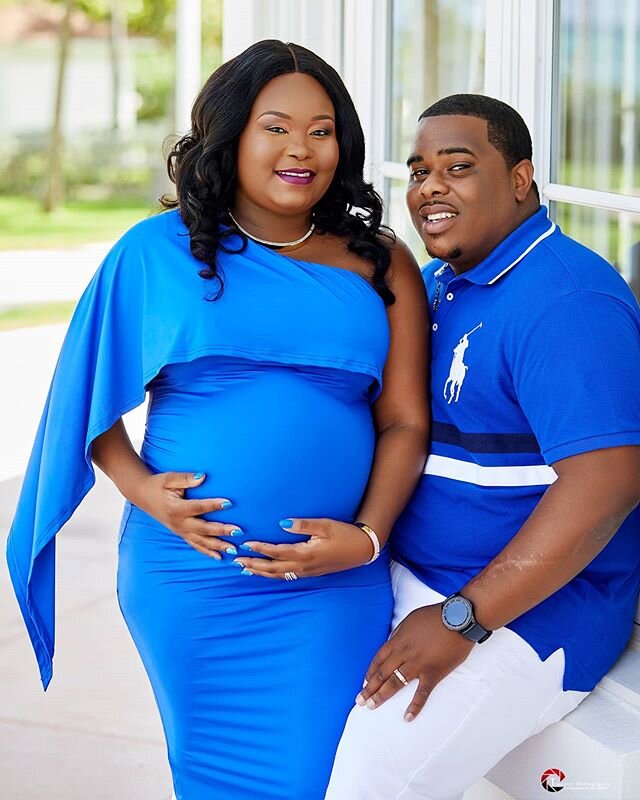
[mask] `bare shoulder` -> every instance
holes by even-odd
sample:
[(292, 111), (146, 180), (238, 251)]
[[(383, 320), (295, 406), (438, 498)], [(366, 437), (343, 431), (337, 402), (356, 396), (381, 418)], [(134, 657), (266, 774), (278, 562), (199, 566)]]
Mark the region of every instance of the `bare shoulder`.
[(372, 271), (372, 265), (370, 261), (349, 249), (349, 238), (326, 232), (321, 235), (312, 238), (302, 252), (297, 257), (302, 260), (318, 262), (355, 272), (369, 281)]
[(419, 265), (413, 253), (406, 243), (401, 239), (397, 237), (391, 237), (384, 234), (380, 234), (380, 239), (390, 252), (391, 260), (388, 278), (391, 286), (393, 287), (399, 284), (403, 284), (407, 282), (415, 285), (418, 281), (422, 286), (422, 279)]

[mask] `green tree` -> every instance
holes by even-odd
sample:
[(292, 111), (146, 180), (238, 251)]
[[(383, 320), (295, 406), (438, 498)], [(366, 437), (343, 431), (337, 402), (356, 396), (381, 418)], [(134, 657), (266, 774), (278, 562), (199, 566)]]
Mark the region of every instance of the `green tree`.
[(54, 113), (50, 135), (48, 170), (47, 175), (47, 184), (43, 206), (46, 212), (51, 212), (61, 203), (63, 194), (62, 168), (63, 152), (64, 145), (63, 141), (62, 122), (64, 95), (64, 89), (71, 37), (71, 16), (75, 6), (74, 0), (65, 0), (65, 11), (60, 28), (58, 62), (54, 108)]

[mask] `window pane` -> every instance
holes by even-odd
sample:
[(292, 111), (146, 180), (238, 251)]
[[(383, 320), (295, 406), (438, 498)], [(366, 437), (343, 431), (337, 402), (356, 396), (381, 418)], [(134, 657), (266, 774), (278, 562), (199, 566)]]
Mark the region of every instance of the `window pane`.
[(640, 122), (640, 2), (636, 0), (622, 0), (604, 3), (599, 0), (556, 0), (558, 12), (554, 85), (556, 89), (555, 106), (557, 110), (552, 163), (552, 178), (553, 182), (627, 194), (636, 194), (640, 189), (640, 141), (637, 133)]
[(406, 161), (419, 114), (434, 101), (450, 94), (462, 92), (483, 92), (484, 81), (485, 0), (466, 0), (463, 4), (457, 0), (392, 0), (391, 47), (389, 86), (389, 132), (386, 159), (398, 162)]
[(629, 282), (636, 296), (640, 298), (640, 215), (620, 212), (614, 212), (569, 204), (553, 202), (551, 206), (551, 214), (564, 232), (600, 254), (617, 268)]
[(405, 200), (407, 182), (388, 178), (385, 182), (385, 192), (387, 215), (387, 223), (395, 232), (411, 249), (420, 265), (427, 263), (430, 259), (421, 240), (411, 222)]

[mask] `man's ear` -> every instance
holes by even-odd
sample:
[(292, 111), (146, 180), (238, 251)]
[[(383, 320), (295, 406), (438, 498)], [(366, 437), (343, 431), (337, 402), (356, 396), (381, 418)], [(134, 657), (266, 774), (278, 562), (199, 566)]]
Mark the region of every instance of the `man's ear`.
[(514, 166), (511, 171), (515, 198), (519, 202), (523, 202), (528, 196), (533, 180), (533, 165), (531, 161), (527, 159), (523, 159)]

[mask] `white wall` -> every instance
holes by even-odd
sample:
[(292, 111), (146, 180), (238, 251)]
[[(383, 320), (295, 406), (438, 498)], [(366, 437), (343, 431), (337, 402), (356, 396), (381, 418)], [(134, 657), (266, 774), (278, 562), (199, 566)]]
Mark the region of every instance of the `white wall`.
[[(7, 46), (0, 50), (0, 116), (4, 133), (16, 134), (48, 131), (52, 121), (57, 65), (57, 42), (53, 39), (37, 43)], [(67, 74), (63, 121), (65, 131), (109, 130), (111, 126), (111, 101), (112, 93), (108, 41), (96, 40), (72, 40)], [(124, 122), (127, 127), (135, 124), (135, 105), (134, 86), (130, 84)], [(132, 72), (123, 70), (123, 76)]]

